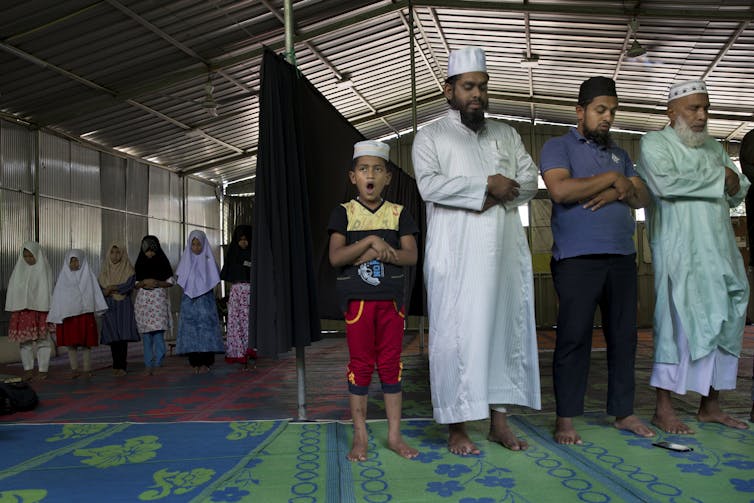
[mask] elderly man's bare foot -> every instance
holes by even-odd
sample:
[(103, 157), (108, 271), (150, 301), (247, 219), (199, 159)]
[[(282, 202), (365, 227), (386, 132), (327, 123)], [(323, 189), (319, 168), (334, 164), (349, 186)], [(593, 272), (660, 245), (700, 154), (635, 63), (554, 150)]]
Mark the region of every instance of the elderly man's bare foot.
[(654, 431), (644, 424), (643, 421), (634, 415), (630, 415), (621, 418), (617, 417), (614, 425), (617, 429), (629, 431), (639, 436), (648, 438), (657, 435)]
[(493, 410), (490, 426), (490, 430), (487, 438), (490, 442), (494, 442), (514, 451), (526, 450), (529, 447), (527, 442), (517, 437), (507, 422), (507, 414)]
[(736, 429), (747, 429), (750, 427), (744, 422), (736, 419), (720, 410), (713, 412), (703, 412), (700, 410), (696, 417), (699, 422), (710, 422), (719, 423), (725, 426)]
[(367, 460), (367, 452), (368, 440), (366, 435), (359, 435), (355, 434), (352, 443), (352, 447), (350, 451), (347, 456), (347, 460), (354, 462), (359, 462)]
[(679, 419), (674, 412), (668, 413), (662, 413), (656, 412), (651, 421), (651, 423), (659, 428), (666, 433), (675, 434), (693, 434), (696, 432)]
[(460, 456), (477, 455), (481, 452), (477, 446), (472, 441), (466, 432), (464, 423), (449, 424), (448, 450), (452, 453)]
[(419, 453), (419, 451), (405, 443), (401, 437), (394, 441), (389, 439), (388, 442), (388, 448), (390, 449), (399, 455), (407, 459), (412, 459), (416, 457)]
[(557, 417), (556, 422), (556, 428), (554, 434), (554, 440), (558, 443), (564, 445), (580, 445), (584, 443), (574, 428), (572, 418), (562, 417)]

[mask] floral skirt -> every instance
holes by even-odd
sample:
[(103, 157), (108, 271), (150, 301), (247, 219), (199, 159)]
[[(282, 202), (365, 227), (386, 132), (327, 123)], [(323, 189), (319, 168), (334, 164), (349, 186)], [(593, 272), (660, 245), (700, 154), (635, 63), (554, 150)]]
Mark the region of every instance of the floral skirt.
[(46, 338), (49, 332), (47, 322), (47, 312), (29, 310), (13, 311), (9, 321), (8, 337), (10, 341), (21, 343)]
[(248, 346), (249, 316), (250, 292), (250, 283), (236, 283), (232, 285), (229, 297), (226, 333), (226, 361), (230, 363), (245, 363), (251, 355)]

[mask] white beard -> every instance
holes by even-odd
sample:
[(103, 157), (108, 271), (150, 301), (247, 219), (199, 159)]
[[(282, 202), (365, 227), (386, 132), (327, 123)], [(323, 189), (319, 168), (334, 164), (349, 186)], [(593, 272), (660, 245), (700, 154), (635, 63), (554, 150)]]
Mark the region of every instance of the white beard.
[(709, 137), (709, 136), (706, 124), (703, 131), (699, 132), (693, 131), (688, 124), (681, 117), (677, 117), (674, 129), (684, 145), (693, 148), (697, 148), (704, 144)]

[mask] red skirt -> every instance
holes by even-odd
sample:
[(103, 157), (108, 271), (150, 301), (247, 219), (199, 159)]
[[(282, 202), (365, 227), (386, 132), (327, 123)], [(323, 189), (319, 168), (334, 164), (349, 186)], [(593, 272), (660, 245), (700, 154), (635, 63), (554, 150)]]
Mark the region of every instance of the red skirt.
[(16, 311), (12, 312), (9, 322), (8, 335), (10, 341), (21, 343), (46, 338), (48, 333), (48, 328), (46, 319), (48, 313), (44, 312), (25, 309), (26, 310)]
[(95, 319), (93, 313), (86, 313), (77, 316), (69, 317), (64, 319), (62, 324), (56, 324), (56, 342), (58, 346), (78, 346), (93, 347), (98, 345), (99, 338)]

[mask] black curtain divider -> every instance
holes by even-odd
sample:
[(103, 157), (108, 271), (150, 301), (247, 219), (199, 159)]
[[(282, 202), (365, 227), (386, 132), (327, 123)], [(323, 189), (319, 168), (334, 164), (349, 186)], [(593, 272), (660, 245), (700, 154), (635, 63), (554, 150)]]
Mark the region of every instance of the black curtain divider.
[(307, 346), (321, 338), (316, 286), (312, 261), (312, 240), (310, 230), (306, 156), (304, 139), (306, 126), (299, 97), (301, 81), (296, 69), (267, 49), (263, 56), (261, 76), (259, 134), (254, 213), (254, 238), (252, 242), (252, 264), (250, 318), (249, 322), (250, 344), (263, 356), (276, 357), (294, 347)]
[[(343, 319), (343, 313), (339, 310), (335, 288), (335, 271), (329, 263), (328, 253), (329, 237), (327, 226), (333, 207), (354, 197), (356, 193), (348, 178), (354, 143), (366, 138), (344, 118), (310, 82), (280, 56), (266, 49), (263, 57), (256, 187), (254, 207), (254, 240), (252, 244), (252, 278), (250, 320), (250, 344), (255, 345), (262, 355), (275, 355), (289, 350), (298, 343), (306, 345), (319, 339), (319, 319)], [(425, 227), (424, 206), (413, 178), (391, 163), (392, 180), (385, 193), (386, 199), (405, 206), (423, 232), (418, 237), (419, 263), (411, 270), (407, 284), (407, 312), (419, 316), (425, 312), (421, 288), (412, 288), (414, 284), (423, 285), (421, 273)]]

